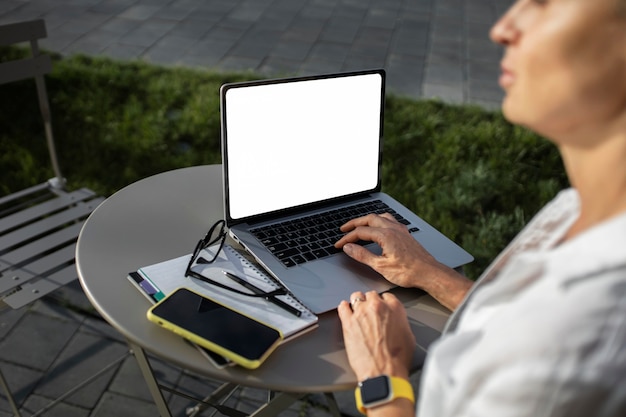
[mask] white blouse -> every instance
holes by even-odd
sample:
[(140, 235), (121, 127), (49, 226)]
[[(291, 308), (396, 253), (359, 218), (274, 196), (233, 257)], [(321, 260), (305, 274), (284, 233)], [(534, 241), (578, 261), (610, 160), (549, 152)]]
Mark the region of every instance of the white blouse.
[(579, 196), (573, 188), (562, 192), (540, 211), (485, 272), (450, 319), (442, 337), (431, 346), (422, 377), (417, 412), (418, 417), (434, 417), (585, 416), (626, 416), (626, 213), (611, 219), (561, 244), (564, 235), (579, 215)]

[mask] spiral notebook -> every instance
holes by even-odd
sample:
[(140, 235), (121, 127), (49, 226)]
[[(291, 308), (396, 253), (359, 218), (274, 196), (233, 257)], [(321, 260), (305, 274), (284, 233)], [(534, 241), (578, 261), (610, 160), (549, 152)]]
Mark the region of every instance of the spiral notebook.
[[(240, 312), (255, 318), (280, 330), (284, 338), (283, 342), (300, 335), (317, 327), (318, 317), (290, 294), (275, 296), (301, 312), (298, 317), (261, 297), (249, 297), (232, 292), (193, 278), (183, 276), (191, 255), (183, 256), (140, 268), (135, 272), (129, 273), (128, 280), (153, 302), (158, 301), (180, 287), (185, 287), (211, 297)], [(226, 245), (212, 264), (196, 264), (192, 270), (230, 287), (245, 291), (245, 289), (226, 277), (224, 272), (228, 272), (244, 279), (255, 286), (267, 292), (283, 287), (262, 271), (242, 254), (230, 245)], [(214, 248), (207, 248), (209, 252)]]

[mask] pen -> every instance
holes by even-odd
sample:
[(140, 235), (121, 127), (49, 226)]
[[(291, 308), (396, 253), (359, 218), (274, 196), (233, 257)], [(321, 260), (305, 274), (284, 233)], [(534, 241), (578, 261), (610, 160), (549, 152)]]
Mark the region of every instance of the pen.
[[(238, 283), (251, 291), (256, 294), (265, 294), (266, 292), (247, 281), (227, 271), (222, 271), (227, 277)], [(265, 299), (271, 302), (298, 317), (302, 316), (301, 315), (301, 311), (279, 299), (274, 296), (270, 295), (265, 297)]]

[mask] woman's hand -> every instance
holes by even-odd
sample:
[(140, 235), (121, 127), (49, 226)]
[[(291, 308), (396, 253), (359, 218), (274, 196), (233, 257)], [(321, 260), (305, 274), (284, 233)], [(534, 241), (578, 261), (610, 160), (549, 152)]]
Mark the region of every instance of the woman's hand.
[[(415, 287), (425, 290), (447, 308), (454, 310), (464, 297), (471, 286), (472, 282), (454, 270), (440, 263), (426, 251), (422, 245), (415, 240), (404, 225), (396, 221), (391, 214), (386, 213), (381, 215), (372, 214), (351, 220), (342, 226), (341, 230), (347, 233), (334, 246), (341, 249), (350, 257), (369, 266), (391, 282), (402, 287)], [(355, 243), (361, 241), (373, 241), (383, 249), (381, 255), (377, 255), (360, 245)]]
[[(342, 226), (341, 230), (347, 233), (334, 245), (338, 248), (342, 248), (344, 252), (354, 259), (371, 267), (391, 282), (402, 287), (420, 287), (419, 282), (420, 272), (439, 264), (411, 235), (405, 225), (398, 222), (388, 213), (380, 215), (372, 214), (351, 220)], [(382, 254), (377, 256), (362, 246), (354, 243), (359, 241), (369, 241), (377, 243), (382, 248)]]
[(410, 328), (406, 312), (401, 302), (393, 295), (389, 293), (384, 293), (380, 297), (374, 290), (364, 295), (361, 291), (352, 294), (351, 303), (343, 300), (338, 307), (338, 314), (342, 324), (344, 340), (349, 362), (359, 381), (382, 374), (386, 374), (408, 379), (410, 367), (416, 343)]

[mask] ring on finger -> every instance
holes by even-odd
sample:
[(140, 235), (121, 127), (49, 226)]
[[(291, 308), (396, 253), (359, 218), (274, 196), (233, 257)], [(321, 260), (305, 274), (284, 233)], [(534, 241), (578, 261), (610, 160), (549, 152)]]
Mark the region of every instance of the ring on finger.
[(359, 297), (355, 297), (355, 298), (351, 300), (350, 304), (352, 305), (350, 306), (355, 306), (357, 302), (361, 302), (365, 301), (364, 299)]

